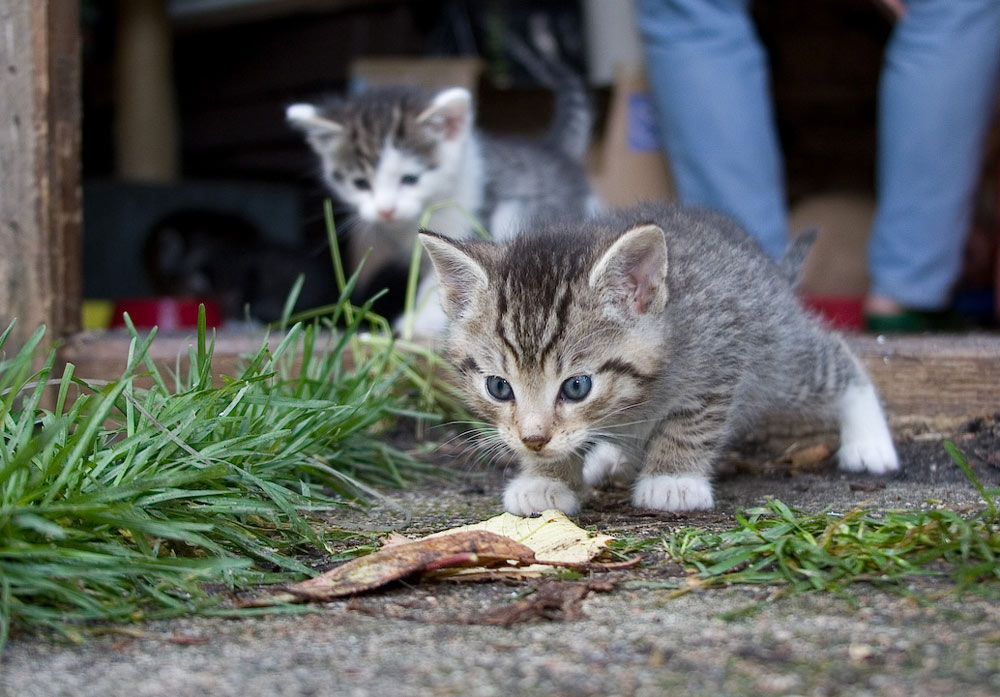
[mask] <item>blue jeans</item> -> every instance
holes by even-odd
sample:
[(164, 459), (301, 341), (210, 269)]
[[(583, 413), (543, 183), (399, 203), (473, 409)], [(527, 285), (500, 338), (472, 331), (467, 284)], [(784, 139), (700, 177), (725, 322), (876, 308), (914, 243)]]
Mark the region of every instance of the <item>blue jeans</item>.
[[(869, 246), (871, 294), (886, 297), (912, 308), (933, 309), (944, 307), (961, 268), (963, 244), (971, 223), (973, 200), (1000, 77), (1000, 0), (907, 0), (908, 14), (895, 25), (886, 53), (879, 89), (878, 203)], [(772, 257), (780, 257), (787, 241), (786, 201), (783, 169), (771, 97), (767, 57), (749, 15), (749, 0), (638, 0), (638, 22), (644, 45), (647, 72), (658, 112), (658, 121), (680, 200), (724, 211), (740, 221)]]

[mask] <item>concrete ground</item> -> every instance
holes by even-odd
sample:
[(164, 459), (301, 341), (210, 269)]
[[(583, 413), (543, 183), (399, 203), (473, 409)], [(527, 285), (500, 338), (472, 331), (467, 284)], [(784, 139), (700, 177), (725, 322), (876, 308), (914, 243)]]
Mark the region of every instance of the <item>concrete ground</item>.
[[(465, 697), (594, 696), (849, 695), (992, 697), (1000, 693), (1000, 607), (998, 590), (955, 596), (951, 582), (937, 578), (915, 579), (903, 593), (890, 593), (862, 583), (851, 587), (848, 598), (822, 593), (774, 598), (775, 587), (717, 588), (674, 597), (663, 582), (684, 573), (674, 562), (654, 552), (642, 567), (595, 575), (586, 579), (464, 584), (400, 584), (366, 596), (323, 604), (314, 614), (236, 619), (183, 619), (124, 627), (74, 645), (26, 635), (12, 637), (0, 661), (0, 695), (7, 697), (131, 697), (351, 695), (358, 696), (455, 695)], [(876, 510), (936, 506), (971, 511), (983, 506), (978, 494), (945, 454), (937, 433), (910, 433), (900, 444), (904, 473), (888, 478), (842, 475), (827, 461), (792, 467), (772, 466), (760, 450), (737, 461), (717, 483), (717, 511), (709, 513), (659, 516), (632, 509), (623, 493), (602, 493), (589, 500), (576, 520), (583, 527), (622, 537), (659, 537), (688, 525), (723, 528), (733, 525), (732, 511), (775, 497), (807, 511), (845, 510), (864, 504)], [(389, 492), (389, 501), (370, 510), (344, 512), (334, 522), (349, 529), (420, 534), (482, 519), (499, 512), (499, 476), (460, 472), (457, 482), (425, 484), (404, 492)], [(969, 455), (977, 475), (989, 486), (1000, 486), (1000, 419), (978, 421), (949, 436)], [(546, 617), (504, 626), (483, 624), (533, 590), (556, 598)]]

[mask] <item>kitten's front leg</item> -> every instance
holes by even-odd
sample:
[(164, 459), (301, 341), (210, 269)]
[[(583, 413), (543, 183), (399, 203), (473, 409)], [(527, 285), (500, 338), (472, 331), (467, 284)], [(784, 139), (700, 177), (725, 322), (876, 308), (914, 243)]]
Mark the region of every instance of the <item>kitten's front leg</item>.
[(626, 453), (621, 447), (606, 441), (602, 441), (595, 444), (586, 455), (583, 462), (583, 478), (587, 485), (596, 488), (605, 488), (630, 484), (635, 478), (635, 469)]
[(874, 388), (870, 383), (852, 384), (845, 388), (839, 403), (841, 431), (841, 443), (838, 455), (840, 468), (846, 471), (885, 474), (899, 469), (899, 462), (890, 431)]
[(635, 507), (666, 511), (702, 510), (714, 508), (714, 502), (710, 476), (724, 440), (726, 409), (717, 403), (696, 409), (676, 412), (664, 420), (648, 441), (645, 461), (639, 478), (633, 490), (632, 500)]
[(556, 509), (571, 516), (580, 510), (580, 501), (577, 492), (582, 489), (581, 467), (578, 458), (558, 461), (526, 461), (522, 463), (522, 472), (506, 486), (503, 496), (503, 504), (506, 511), (519, 516), (527, 516), (550, 509)]

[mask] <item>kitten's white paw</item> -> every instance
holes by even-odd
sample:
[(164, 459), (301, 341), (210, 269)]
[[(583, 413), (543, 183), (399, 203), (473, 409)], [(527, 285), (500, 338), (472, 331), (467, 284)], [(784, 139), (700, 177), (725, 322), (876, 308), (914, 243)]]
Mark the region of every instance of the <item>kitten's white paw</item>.
[(881, 474), (899, 469), (899, 463), (890, 432), (874, 389), (871, 385), (848, 387), (841, 399), (841, 445), (838, 453), (839, 467), (845, 471)]
[(898, 458), (890, 439), (887, 443), (870, 442), (864, 443), (854, 443), (842, 445), (838, 453), (839, 468), (843, 470), (853, 472), (865, 472), (873, 474), (882, 474), (898, 470), (899, 466)]
[(583, 478), (587, 485), (597, 488), (613, 484), (627, 484), (634, 476), (632, 465), (620, 448), (606, 441), (602, 441), (594, 445), (584, 458), (583, 465)]
[(569, 515), (577, 513), (580, 508), (579, 498), (564, 482), (544, 477), (520, 476), (511, 481), (506, 488), (503, 495), (503, 504), (506, 511), (519, 516), (527, 516), (550, 509), (557, 509)]
[(713, 491), (710, 481), (706, 477), (689, 476), (659, 475), (651, 477), (643, 477), (639, 479), (633, 491), (632, 500), (635, 507), (665, 511), (706, 510), (714, 507)]

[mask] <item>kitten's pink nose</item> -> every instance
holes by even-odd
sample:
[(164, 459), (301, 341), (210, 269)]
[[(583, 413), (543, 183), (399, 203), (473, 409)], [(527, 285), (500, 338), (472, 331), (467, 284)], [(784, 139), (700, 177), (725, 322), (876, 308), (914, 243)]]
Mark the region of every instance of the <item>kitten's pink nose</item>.
[(531, 435), (521, 438), (524, 445), (531, 450), (538, 452), (549, 442), (550, 437), (546, 435)]
[(378, 215), (383, 219), (389, 221), (393, 219), (395, 211), (394, 208), (390, 208), (386, 209), (378, 209)]

